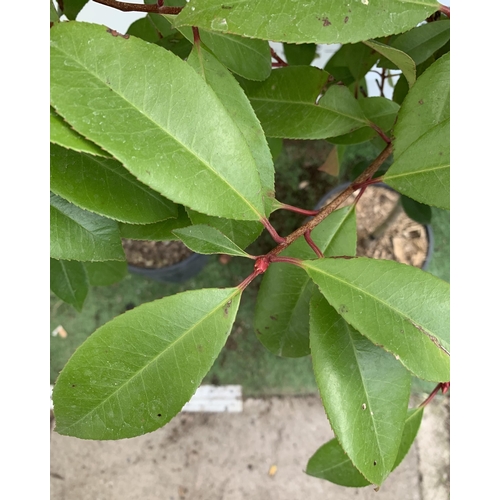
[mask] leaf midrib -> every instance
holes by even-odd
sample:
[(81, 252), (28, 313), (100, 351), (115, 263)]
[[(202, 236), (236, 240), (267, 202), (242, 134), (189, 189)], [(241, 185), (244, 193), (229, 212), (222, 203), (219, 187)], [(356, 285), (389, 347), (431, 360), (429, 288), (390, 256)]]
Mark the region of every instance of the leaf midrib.
[[(224, 176), (216, 171), (192, 150), (180, 141), (177, 137), (173, 136), (170, 132), (165, 129), (151, 117), (146, 114), (131, 102), (122, 94), (113, 88), (113, 92), (118, 96), (132, 108), (142, 115), (161, 131), (172, 139), (188, 152), (210, 171), (215, 175), (215, 177), (223, 181), (239, 198), (243, 200), (245, 204), (249, 206), (254, 213), (258, 215), (259, 221), (262, 215), (235, 187), (230, 184)], [(106, 85), (99, 75), (91, 71), (78, 60), (57, 46), (53, 48), (77, 63), (83, 70), (93, 76), (102, 84)], [(53, 103), (52, 105), (58, 114), (62, 115)], [(114, 154), (112, 155), (117, 157), (119, 156)], [(97, 144), (100, 144), (96, 141)]]
[(83, 420), (87, 418), (94, 413), (132, 381), (137, 377), (143, 375), (144, 370), (154, 363), (163, 355), (179, 342), (185, 338), (189, 333), (195, 329), (217, 311), (224, 306), (238, 294), (240, 290), (236, 288), (236, 290), (208, 313), (199, 320), (165, 348), (152, 358), (138, 371), (131, 377), (119, 386), (95, 407), (75, 422), (61, 430), (68, 432), (67, 431), (77, 425)]
[(409, 172), (400, 173), (400, 174), (387, 175), (383, 178), (386, 180), (391, 180), (400, 177), (407, 177), (413, 175), (429, 173), (431, 172), (450, 168), (450, 164), (448, 163), (446, 164), (440, 165), (435, 167)]

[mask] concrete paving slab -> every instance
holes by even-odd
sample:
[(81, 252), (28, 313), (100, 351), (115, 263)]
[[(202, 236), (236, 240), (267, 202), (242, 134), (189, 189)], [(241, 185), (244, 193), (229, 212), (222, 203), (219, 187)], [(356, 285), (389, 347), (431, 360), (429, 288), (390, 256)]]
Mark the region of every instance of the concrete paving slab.
[[(297, 499), (346, 500), (352, 499), (367, 500), (444, 500), (450, 496), (441, 475), (438, 489), (433, 487), (435, 483), (433, 462), (446, 457), (446, 450), (434, 454), (434, 459), (425, 453), (438, 446), (449, 449), (449, 444), (445, 439), (430, 445), (421, 440), (414, 445), (401, 465), (391, 475), (377, 493), (372, 486), (361, 489), (344, 488), (325, 481), (307, 476), (304, 472), (308, 459), (322, 444), (331, 439), (333, 435), (319, 397), (251, 399), (244, 400), (243, 413), (181, 413), (162, 429), (144, 436), (125, 440), (100, 442), (82, 440), (51, 433), (51, 500), (58, 500), (293, 500)], [(427, 416), (441, 406), (435, 401), (426, 412), (424, 424), (438, 435), (443, 424), (442, 417), (446, 418), (446, 411), (433, 419)], [(442, 472), (449, 464), (449, 457), (448, 464), (439, 464)], [(425, 462), (428, 468), (418, 468)], [(419, 454), (419, 449), (424, 450), (422, 458)]]

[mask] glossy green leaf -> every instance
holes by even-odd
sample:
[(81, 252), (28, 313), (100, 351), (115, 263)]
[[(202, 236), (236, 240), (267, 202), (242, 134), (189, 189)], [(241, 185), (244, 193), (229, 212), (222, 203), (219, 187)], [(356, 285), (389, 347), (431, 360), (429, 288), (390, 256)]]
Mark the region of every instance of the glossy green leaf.
[(260, 222), (254, 221), (236, 221), (229, 219), (208, 216), (191, 210), (188, 210), (189, 217), (193, 224), (199, 225), (202, 224), (214, 227), (239, 246), (244, 249), (246, 248), (258, 238), (263, 231), (264, 227)]
[(194, 25), (208, 30), (276, 41), (298, 43), (310, 42), (326, 44), (341, 43), (350, 43), (402, 32), (412, 28), (438, 10), (440, 4), (432, 0), (373, 0), (366, 2), (346, 2), (342, 0), (306, 0), (299, 2), (291, 0), (268, 0), (264, 2), (257, 2), (250, 0), (223, 3), (219, 0), (191, 0), (189, 4), (176, 18), (174, 26)]
[[(387, 133), (391, 130), (395, 122), (400, 106), (393, 101), (383, 97), (376, 96), (359, 100), (359, 104), (364, 114), (369, 121), (375, 124), (382, 130)], [(377, 136), (377, 132), (371, 127), (367, 126), (348, 134), (327, 139), (334, 144), (358, 144), (369, 140)]]
[[(450, 20), (442, 20), (437, 22), (426, 23), (410, 30), (394, 38), (390, 43), (392, 47), (408, 54), (414, 61), (417, 66), (424, 62), (449, 41), (450, 37)], [(384, 59), (379, 62), (378, 66), (391, 69), (398, 67), (390, 61)]]
[(120, 234), (122, 238), (136, 239), (141, 240), (175, 240), (179, 239), (171, 232), (175, 229), (178, 229), (190, 226), (192, 222), (183, 206), (179, 205), (177, 206), (178, 214), (177, 218), (169, 219), (151, 224), (134, 224), (118, 223)]
[(128, 272), (127, 262), (122, 262), (108, 261), (106, 262), (88, 262), (84, 263), (85, 269), (86, 269), (90, 285), (95, 286), (108, 286), (118, 282), (127, 276)]
[(321, 259), (314, 261), (304, 261), (302, 265), (328, 301), (342, 316), (347, 322), (373, 342), (395, 355), (401, 363), (418, 377), (427, 380), (439, 382), (448, 381), (450, 377), (450, 308), (450, 292), (448, 283), (420, 269), (391, 261), (362, 258), (353, 259)]
[[(301, 357), (309, 354), (309, 304), (315, 285), (302, 269), (287, 263), (273, 263), (265, 273), (259, 288), (254, 317), (254, 330), (261, 343), (274, 354), (285, 357)], [(310, 233), (316, 244), (325, 256), (344, 255), (356, 255), (356, 222), (355, 211), (352, 206), (343, 208), (332, 213)], [(315, 253), (302, 237), (280, 254), (306, 260), (315, 258)]]
[(151, 432), (163, 426), (174, 417), (191, 398), (227, 340), (238, 309), (241, 293), (238, 288), (223, 289), (207, 289), (184, 292), (142, 305), (115, 318), (100, 328), (78, 348), (58, 377), (53, 392), (54, 411), (57, 433), (86, 439), (106, 440), (128, 438)]
[(366, 125), (367, 121), (362, 112), (358, 102), (345, 86), (332, 85), (323, 96), (317, 101), (328, 79), (328, 75), (325, 71), (309, 66), (287, 66), (273, 71), (270, 77), (266, 81), (261, 83), (242, 81), (241, 85), (249, 98), (267, 136), (272, 137), (303, 139), (318, 139), (330, 137), (347, 133)]
[(174, 230), (173, 234), (177, 236), (186, 246), (196, 253), (205, 254), (223, 254), (251, 258), (249, 255), (222, 233), (218, 230), (208, 225), (194, 225), (183, 229)]
[(352, 462), (370, 482), (380, 485), (389, 474), (396, 459), (403, 431), (410, 393), (411, 375), (392, 355), (373, 343), (350, 326), (327, 301), (321, 294), (317, 293), (310, 302), (310, 337), (311, 353), (315, 376), (326, 413), (336, 436)]
[(123, 222), (134, 224), (148, 224), (175, 217), (177, 213), (177, 206), (172, 202), (139, 181), (118, 162), (111, 158), (105, 158), (77, 152), (52, 144), (50, 151), (50, 183), (51, 191), (83, 209)]
[[(187, 40), (184, 35), (172, 27), (170, 21), (163, 15), (152, 13), (148, 13), (146, 16), (157, 31), (159, 35), (159, 39), (155, 43), (164, 48), (172, 52), (182, 59), (186, 59), (191, 51), (192, 47), (192, 41)], [(156, 1), (151, 2), (144, 2), (147, 3), (156, 3)]]
[(359, 488), (367, 486), (371, 484), (357, 469), (341, 446), (337, 438), (334, 438), (321, 446), (308, 461), (307, 467), (305, 472), (309, 475), (318, 478), (323, 479), (342, 486)]
[(88, 292), (89, 282), (85, 268), (82, 262), (58, 260), (50, 258), (50, 288), (53, 293), (63, 301), (72, 305), (77, 311), (81, 311)]
[(315, 59), (317, 47), (315, 43), (297, 44), (290, 44), (284, 43), (283, 47), (287, 63), (291, 65), (310, 65), (313, 61)]
[(212, 90), (190, 66), (168, 51), (133, 37), (127, 39), (109, 32), (104, 26), (72, 22), (59, 24), (51, 29), (51, 102), (57, 112), (79, 132), (108, 151), (142, 182), (171, 200), (207, 214), (242, 220), (260, 220), (264, 214), (262, 187), (253, 157), (239, 130)]
[(353, 44), (345, 44), (337, 51), (333, 55), (326, 63), (324, 69), (333, 76), (336, 82), (340, 81), (347, 86), (362, 79), (375, 64), (379, 56), (375, 50), (361, 42)]
[(418, 79), (415, 85), (408, 93), (402, 105), (394, 131), (394, 163), (383, 178), (386, 183), (403, 194), (422, 203), (448, 209), (450, 207), (450, 59), (449, 52), (430, 66)]
[(69, 149), (90, 154), (99, 156), (110, 157), (109, 153), (103, 150), (95, 144), (83, 137), (79, 134), (55, 112), (55, 111), (51, 106), (50, 111), (50, 142)]
[(111, 220), (90, 212), (83, 210), (51, 192), (50, 205), (50, 256), (55, 259), (62, 260), (72, 260), (92, 262), (112, 260), (124, 261), (125, 257), (116, 221)]
[[(338, 440), (334, 438), (320, 447), (309, 460), (305, 471), (308, 475), (329, 481), (335, 484), (350, 487), (364, 487), (370, 484), (356, 468), (345, 452), (342, 448)], [(408, 410), (402, 437), (395, 463), (393, 466), (393, 470), (399, 465), (409, 450), (415, 438), (419, 428), (423, 413), (423, 408), (418, 408)]]
[(275, 162), (280, 155), (282, 151), (283, 147), (283, 140), (280, 138), (276, 138), (266, 137), (271, 154), (274, 162)]
[(431, 223), (432, 215), (432, 210), (430, 206), (416, 202), (416, 201), (403, 195), (402, 195), (400, 199), (403, 208), (406, 214), (412, 219), (419, 223), (424, 225), (428, 225)]
[(66, 17), (70, 20), (75, 20), (79, 13), (88, 2), (90, 0), (64, 0), (59, 3), (63, 6), (63, 12)]
[(416, 64), (410, 56), (404, 52), (398, 49), (374, 40), (363, 41), (363, 43), (391, 61), (402, 71), (408, 82), (410, 88), (413, 86), (416, 80)]
[(216, 58), (200, 46), (199, 49), (194, 48), (188, 59), (189, 63), (214, 91), (222, 106), (224, 107), (238, 129), (252, 154), (261, 182), (265, 195), (264, 201), (266, 209), (266, 215), (269, 216), (272, 200), (274, 196), (274, 165), (264, 132), (247, 97), (233, 76)]

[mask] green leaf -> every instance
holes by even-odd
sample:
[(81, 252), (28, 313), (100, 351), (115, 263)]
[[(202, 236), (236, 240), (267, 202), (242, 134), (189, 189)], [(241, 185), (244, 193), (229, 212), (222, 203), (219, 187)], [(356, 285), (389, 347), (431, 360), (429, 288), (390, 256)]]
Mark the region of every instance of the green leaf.
[(79, 13), (88, 2), (90, 0), (65, 0), (61, 3), (63, 6), (63, 12), (66, 17), (70, 20), (75, 20)]
[(336, 436), (352, 462), (370, 482), (380, 485), (389, 474), (396, 459), (403, 431), (410, 393), (411, 375), (393, 356), (371, 342), (349, 325), (318, 292), (311, 301), (310, 314), (311, 319), (310, 334), (311, 353), (315, 376), (326, 413)]
[(315, 59), (317, 47), (315, 43), (297, 44), (290, 44), (284, 43), (283, 46), (286, 59), (287, 63), (291, 65), (310, 65), (313, 61)]
[(243, 139), (247, 144), (255, 162), (265, 195), (266, 214), (268, 217), (274, 194), (274, 165), (264, 132), (247, 97), (231, 73), (212, 55), (201, 47), (195, 47), (189, 57), (188, 62), (214, 91), (221, 104), (225, 109), (241, 133)]
[[(286, 263), (273, 263), (265, 273), (259, 288), (254, 317), (254, 329), (261, 343), (275, 355), (286, 357), (301, 357), (309, 354), (309, 304), (315, 285), (302, 269)], [(356, 220), (354, 206), (336, 210), (311, 232), (312, 239), (326, 256), (343, 255), (356, 255)], [(291, 245), (280, 255), (306, 259), (315, 258), (315, 253), (302, 237)]]
[(450, 58), (448, 53), (431, 65), (419, 78), (404, 100), (394, 130), (394, 162), (384, 177), (386, 183), (403, 194), (419, 202), (447, 209), (450, 207)]
[(56, 431), (61, 434), (87, 439), (103, 440), (128, 438), (151, 432), (163, 426), (174, 417), (191, 398), (227, 340), (239, 306), (241, 291), (237, 288), (223, 289), (207, 289), (184, 292), (142, 305), (115, 318), (100, 328), (79, 347), (61, 372), (54, 387), (53, 396)]
[(402, 51), (390, 46), (374, 40), (362, 41), (366, 45), (377, 51), (377, 52), (391, 61), (402, 71), (408, 82), (410, 88), (413, 86), (416, 80), (416, 64), (410, 56)]
[(59, 16), (54, 4), (53, 0), (50, 0), (50, 22), (53, 23), (58, 23), (59, 21)]
[(233, 33), (254, 38), (284, 42), (298, 43), (311, 42), (320, 44), (349, 43), (407, 31), (439, 9), (440, 4), (432, 0), (372, 0), (368, 2), (346, 2), (342, 0), (305, 0), (297, 3), (292, 0), (269, 0), (265, 2), (246, 0), (224, 4), (217, 0), (190, 0), (190, 8), (186, 8), (175, 18), (174, 27), (186, 25), (195, 26), (213, 31)]
[(357, 43), (353, 44), (348, 44), (344, 45), (337, 51), (333, 55), (325, 65), (325, 70), (333, 76), (336, 82), (341, 81), (344, 85), (348, 86), (355, 82), (360, 81), (376, 63), (379, 56), (372, 48), (362, 43)]
[(246, 79), (260, 81), (265, 80), (271, 73), (271, 55), (269, 45), (266, 41), (256, 39), (244, 38), (240, 36), (207, 31), (200, 29), (200, 39), (216, 56), (222, 64), (236, 74)]
[(342, 486), (359, 488), (367, 486), (371, 484), (358, 470), (354, 465), (341, 446), (337, 438), (334, 438), (320, 447), (309, 460), (305, 472), (310, 476), (326, 480)]
[(89, 283), (85, 267), (81, 262), (58, 260), (50, 258), (50, 289), (55, 295), (65, 302), (72, 305), (77, 311), (81, 311), (88, 292)]
[(430, 206), (423, 204), (417, 202), (412, 199), (402, 195), (400, 199), (401, 199), (402, 206), (406, 214), (409, 217), (417, 222), (424, 225), (428, 225), (431, 223), (432, 215), (432, 210)]
[(280, 138), (276, 138), (266, 137), (271, 154), (274, 162), (275, 162), (280, 155), (282, 151), (283, 147), (283, 140)]
[[(374, 123), (385, 132), (390, 131), (394, 125), (400, 106), (393, 101), (383, 97), (372, 97), (359, 100), (359, 104), (368, 121)], [(377, 136), (377, 132), (371, 127), (367, 126), (348, 134), (327, 139), (334, 144), (358, 144), (369, 140)]]
[(202, 224), (216, 228), (228, 238), (240, 247), (244, 249), (246, 248), (258, 238), (265, 227), (260, 222), (252, 221), (236, 221), (229, 219), (208, 216), (191, 210), (188, 210), (189, 217), (193, 224), (199, 225)]
[[(442, 20), (437, 22), (427, 23), (412, 29), (394, 38), (390, 43), (392, 47), (408, 54), (414, 61), (417, 66), (424, 62), (449, 41), (450, 37), (450, 20)], [(390, 69), (394, 69), (398, 66), (383, 58), (377, 66)]]
[(56, 25), (51, 30), (51, 100), (56, 111), (80, 133), (108, 151), (142, 182), (171, 200), (207, 214), (242, 220), (260, 220), (264, 215), (262, 188), (254, 159), (239, 130), (214, 93), (189, 65), (168, 51), (133, 37), (114, 36), (104, 26), (69, 22)]
[(194, 252), (202, 254), (223, 254), (251, 258), (249, 254), (244, 251), (222, 233), (216, 229), (208, 225), (194, 225), (186, 228), (174, 230), (173, 234), (179, 237), (184, 244)]
[(241, 85), (246, 93), (267, 136), (297, 139), (320, 139), (345, 134), (366, 125), (367, 121), (362, 112), (358, 102), (344, 86), (332, 85), (317, 103), (318, 98), (328, 80), (328, 75), (325, 71), (309, 66), (287, 66), (273, 71), (270, 77), (266, 81), (261, 83), (241, 81)]
[(348, 259), (321, 259), (314, 261), (304, 261), (302, 265), (328, 301), (342, 316), (347, 322), (373, 342), (395, 355), (401, 363), (418, 377), (427, 380), (441, 382), (449, 380), (450, 348), (449, 342), (450, 300), (449, 284), (442, 280), (417, 268), (391, 261), (362, 258)]
[(155, 25), (152, 21), (149, 14), (133, 22), (129, 27), (127, 31), (127, 34), (134, 36), (151, 43), (157, 43), (161, 38), (158, 30)]
[[(364, 487), (370, 484), (356, 468), (350, 459), (347, 457), (338, 440), (334, 438), (320, 447), (309, 460), (305, 471), (308, 475), (329, 481), (343, 486), (354, 487)], [(402, 437), (396, 460), (393, 466), (393, 470), (399, 465), (409, 450), (417, 434), (423, 414), (423, 407), (415, 409), (408, 410)]]
[(99, 147), (86, 139), (79, 134), (55, 112), (55, 111), (51, 106), (50, 111), (50, 142), (69, 149), (94, 155), (106, 157), (110, 157), (109, 153), (103, 150)]
[(179, 239), (171, 232), (175, 229), (178, 229), (190, 226), (192, 223), (184, 207), (177, 205), (178, 215), (176, 219), (169, 219), (151, 224), (145, 224), (138, 225), (134, 224), (118, 223), (121, 237), (125, 238), (143, 240), (156, 240), (160, 241), (165, 240), (175, 240)]
[(117, 223), (114, 221), (84, 210), (51, 193), (50, 204), (50, 256), (55, 259), (62, 260), (74, 260), (91, 262), (113, 260), (124, 261), (125, 259)]
[(413, 409), (408, 409), (403, 433), (396, 460), (393, 466), (393, 470), (399, 466), (409, 451), (414, 441), (419, 430), (423, 415), (424, 407), (420, 407)]
[(175, 217), (177, 213), (177, 206), (172, 202), (139, 181), (124, 168), (120, 163), (113, 159), (77, 152), (52, 144), (50, 152), (50, 185), (53, 192), (83, 209), (123, 222), (134, 224), (148, 224)]
[(128, 273), (127, 262), (120, 262), (108, 261), (106, 262), (88, 262), (84, 263), (85, 269), (86, 269), (90, 285), (95, 286), (108, 286), (122, 280)]

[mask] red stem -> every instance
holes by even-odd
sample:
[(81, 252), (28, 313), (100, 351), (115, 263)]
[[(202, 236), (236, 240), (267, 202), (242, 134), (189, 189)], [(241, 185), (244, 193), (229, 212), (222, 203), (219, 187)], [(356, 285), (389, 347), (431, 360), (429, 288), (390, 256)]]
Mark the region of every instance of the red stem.
[(193, 37), (193, 41), (196, 46), (199, 46), (200, 42), (200, 38), (199, 31), (198, 27), (194, 26), (192, 27)]
[(286, 204), (282, 204), (280, 208), (286, 210), (297, 213), (309, 216), (314, 216), (318, 214), (320, 210), (309, 210), (303, 209)]
[(314, 242), (311, 237), (311, 231), (309, 230), (304, 233), (304, 237), (306, 241), (316, 254), (319, 258), (323, 258), (324, 256), (321, 251)]
[(445, 5), (440, 5), (440, 9), (439, 10), (449, 18), (451, 19), (450, 16), (450, 7), (444, 6)]
[(370, 122), (370, 127), (376, 131), (379, 135), (386, 143), (387, 144), (391, 144), (392, 140), (385, 134), (383, 130), (374, 123)]
[(441, 389), (444, 395), (448, 390), (450, 386), (450, 382), (445, 382), (447, 383), (439, 383), (424, 402), (419, 405), (419, 407), (424, 407), (428, 405), (434, 398), (439, 391)]
[(285, 238), (281, 237), (276, 231), (267, 218), (263, 218), (262, 220), (261, 218), (261, 223), (263, 224), (270, 234), (276, 243), (281, 244), (285, 242)]
[[(276, 52), (270, 47), (271, 54), (273, 58), (277, 61), (277, 64), (279, 64), (279, 66), (288, 66), (288, 63), (286, 62), (278, 56)], [(273, 67), (275, 67), (274, 65), (275, 63), (273, 63)]]

